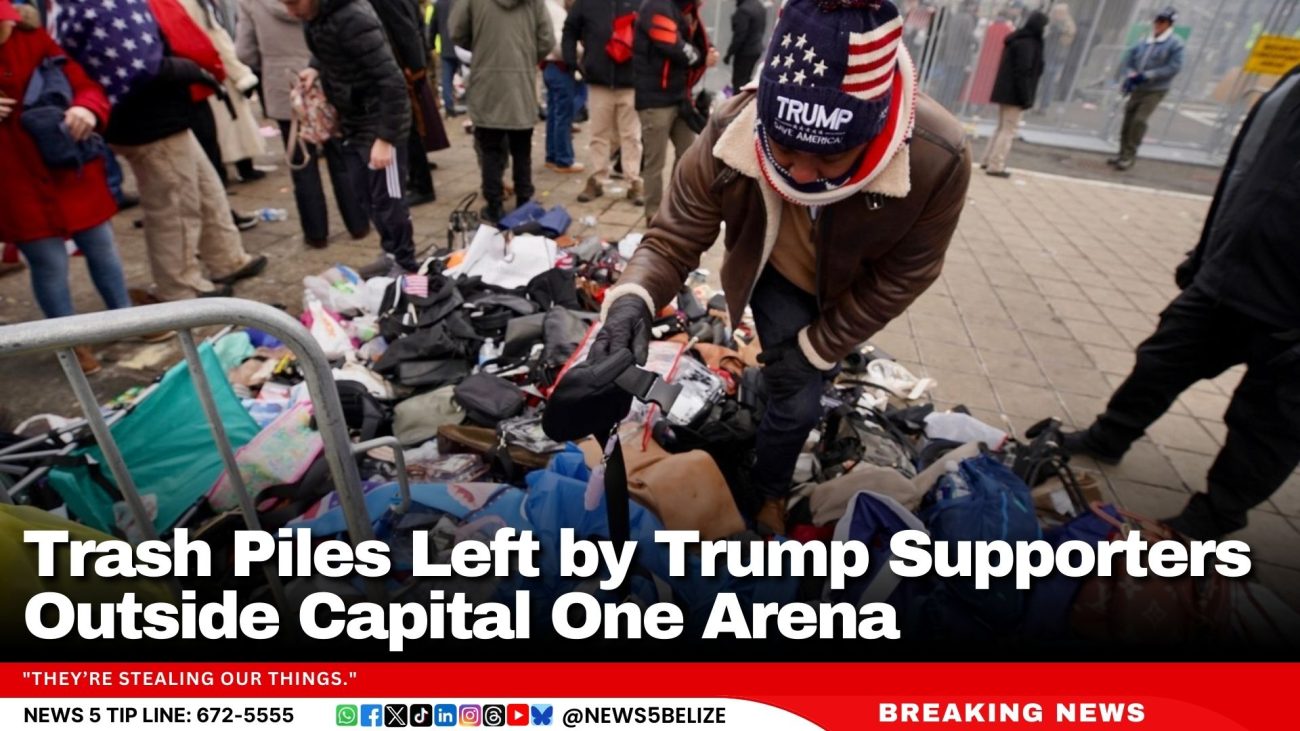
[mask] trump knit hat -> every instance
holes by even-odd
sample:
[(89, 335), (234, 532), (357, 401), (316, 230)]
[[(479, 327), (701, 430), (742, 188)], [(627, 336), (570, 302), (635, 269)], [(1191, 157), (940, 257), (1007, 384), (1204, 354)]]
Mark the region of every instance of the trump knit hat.
[(869, 142), (884, 130), (895, 102), (903, 22), (895, 5), (883, 0), (789, 0), (781, 10), (760, 75), (758, 114), (770, 139), (787, 148), (815, 154), (836, 154)]
[[(913, 133), (915, 107), (915, 69), (902, 42), (903, 22), (895, 5), (887, 0), (788, 0), (781, 10), (758, 81), (756, 153), (764, 179), (784, 198), (804, 206), (825, 205), (842, 200), (867, 187), (888, 165)], [(837, 155), (856, 148), (864, 148), (858, 160), (842, 179), (796, 183), (773, 156), (770, 142), (791, 150), (818, 155)]]

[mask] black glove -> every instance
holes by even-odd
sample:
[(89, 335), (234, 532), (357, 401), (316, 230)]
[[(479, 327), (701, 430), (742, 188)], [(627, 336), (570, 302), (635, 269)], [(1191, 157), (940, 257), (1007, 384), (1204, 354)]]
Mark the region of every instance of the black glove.
[(723, 63), (727, 65), (731, 65), (732, 59), (732, 55), (728, 54), (723, 59)]
[(1193, 249), (1187, 256), (1175, 269), (1175, 282), (1179, 289), (1184, 290), (1188, 288), (1194, 280), (1199, 269), (1200, 260), (1198, 255), (1199, 251)]
[(637, 364), (644, 365), (648, 356), (650, 327), (652, 323), (651, 314), (645, 303), (639, 296), (629, 295), (619, 298), (611, 305), (602, 328), (598, 333), (587, 358), (594, 363), (607, 359), (620, 351), (629, 351)]
[(225, 85), (212, 74), (205, 69), (199, 68), (199, 83), (210, 88), (218, 99), (223, 100), (228, 99), (228, 93)]
[(757, 359), (762, 366), (763, 381), (772, 395), (780, 397), (791, 395), (811, 380), (824, 378), (826, 374), (814, 366), (803, 353), (797, 342), (793, 340), (770, 349), (764, 349)]
[(628, 414), (634, 396), (617, 385), (616, 381), (634, 362), (632, 351), (625, 349), (616, 349), (607, 356), (598, 360), (593, 356), (568, 371), (551, 394), (543, 414), (543, 429), (548, 436), (557, 441), (574, 441), (594, 435), (602, 439)]

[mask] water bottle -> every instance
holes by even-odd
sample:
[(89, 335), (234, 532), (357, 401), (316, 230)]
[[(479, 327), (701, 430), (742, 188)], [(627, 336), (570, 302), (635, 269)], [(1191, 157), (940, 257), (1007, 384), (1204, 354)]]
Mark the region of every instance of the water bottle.
[(593, 215), (586, 215), (577, 220), (578, 227), (572, 238), (577, 241), (582, 241), (588, 237), (589, 233), (596, 229), (598, 222), (597, 218)]
[(489, 362), (497, 359), (500, 355), (500, 350), (496, 345), (494, 339), (488, 338), (480, 349), (478, 357), (478, 364), (481, 366)]
[(287, 220), (288, 215), (286, 209), (276, 208), (264, 208), (257, 211), (257, 217), (264, 222), (277, 222)]

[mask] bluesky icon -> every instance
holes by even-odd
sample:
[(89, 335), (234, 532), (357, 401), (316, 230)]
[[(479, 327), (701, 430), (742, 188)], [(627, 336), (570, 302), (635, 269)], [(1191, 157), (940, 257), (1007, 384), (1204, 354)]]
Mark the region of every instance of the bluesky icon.
[(533, 726), (551, 726), (553, 723), (554, 710), (552, 704), (531, 704), (530, 714)]

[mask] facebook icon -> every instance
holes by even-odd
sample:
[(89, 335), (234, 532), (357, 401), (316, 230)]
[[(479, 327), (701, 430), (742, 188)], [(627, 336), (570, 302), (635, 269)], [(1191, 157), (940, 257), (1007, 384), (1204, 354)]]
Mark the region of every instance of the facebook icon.
[(363, 727), (383, 727), (383, 706), (379, 705), (362, 705), (360, 708), (360, 725)]
[(439, 704), (434, 707), (434, 726), (439, 727), (456, 727), (459, 723), (459, 718), (457, 706), (453, 704)]

